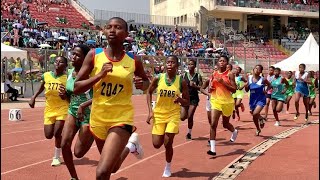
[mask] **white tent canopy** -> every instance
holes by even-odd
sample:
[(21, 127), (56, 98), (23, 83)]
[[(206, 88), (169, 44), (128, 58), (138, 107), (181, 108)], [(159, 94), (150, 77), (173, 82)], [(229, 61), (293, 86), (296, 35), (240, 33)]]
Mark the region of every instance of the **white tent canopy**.
[(27, 51), (22, 50), (15, 48), (11, 46), (6, 45), (2, 43), (1, 44), (1, 59), (4, 59), (2, 58), (7, 57), (9, 60), (12, 56), (12, 58), (17, 59), (19, 56), (20, 58), (21, 59), (27, 59)]
[(313, 36), (311, 32), (309, 36), (305, 42), (293, 55), (286, 59), (274, 65), (275, 67), (279, 67), (281, 69), (285, 71), (297, 71), (299, 68), (299, 64), (303, 63), (306, 64), (306, 71), (311, 71), (311, 70), (315, 71), (319, 71), (319, 46)]

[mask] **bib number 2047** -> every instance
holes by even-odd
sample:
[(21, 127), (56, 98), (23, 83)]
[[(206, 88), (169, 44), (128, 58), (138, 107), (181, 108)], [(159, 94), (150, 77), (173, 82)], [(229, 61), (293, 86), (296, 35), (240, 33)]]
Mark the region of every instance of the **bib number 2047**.
[(115, 84), (102, 82), (101, 87), (102, 85), (101, 95), (105, 96), (109, 96), (118, 94), (119, 93), (123, 90), (124, 86), (121, 84)]

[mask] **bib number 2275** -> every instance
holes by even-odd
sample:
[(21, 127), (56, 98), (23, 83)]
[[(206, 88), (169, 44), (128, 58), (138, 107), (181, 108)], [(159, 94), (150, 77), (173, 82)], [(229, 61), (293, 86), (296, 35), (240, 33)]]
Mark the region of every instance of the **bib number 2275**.
[(119, 93), (123, 90), (124, 86), (121, 84), (115, 84), (102, 82), (101, 87), (102, 85), (101, 95), (105, 96), (109, 96), (118, 94)]

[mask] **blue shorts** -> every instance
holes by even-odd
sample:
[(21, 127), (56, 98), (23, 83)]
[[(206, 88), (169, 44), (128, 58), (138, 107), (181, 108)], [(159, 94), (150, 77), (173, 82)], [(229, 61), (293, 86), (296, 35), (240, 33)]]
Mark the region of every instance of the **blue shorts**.
[(249, 104), (250, 108), (250, 111), (254, 111), (257, 106), (259, 106), (263, 108), (266, 104), (266, 101), (265, 100), (261, 100), (256, 102), (255, 103)]

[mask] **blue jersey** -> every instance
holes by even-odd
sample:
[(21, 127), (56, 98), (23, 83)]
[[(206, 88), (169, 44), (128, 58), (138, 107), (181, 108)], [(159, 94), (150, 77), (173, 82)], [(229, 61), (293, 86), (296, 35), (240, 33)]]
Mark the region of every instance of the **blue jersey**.
[(300, 75), (302, 79), (305, 80), (307, 79), (308, 73), (306, 72), (301, 76), (299, 71), (298, 70), (295, 74), (296, 84), (295, 91), (300, 93), (301, 94), (305, 97), (308, 97), (309, 95), (309, 91), (308, 84), (305, 82), (300, 80), (299, 81)]
[(257, 82), (253, 82), (253, 77), (251, 74), (248, 79), (249, 84), (248, 84), (250, 92), (250, 97), (249, 102), (250, 110), (252, 110), (252, 111), (258, 106), (264, 107), (266, 103), (266, 97), (264, 91), (265, 86), (263, 82), (265, 78), (261, 77), (260, 78)]

